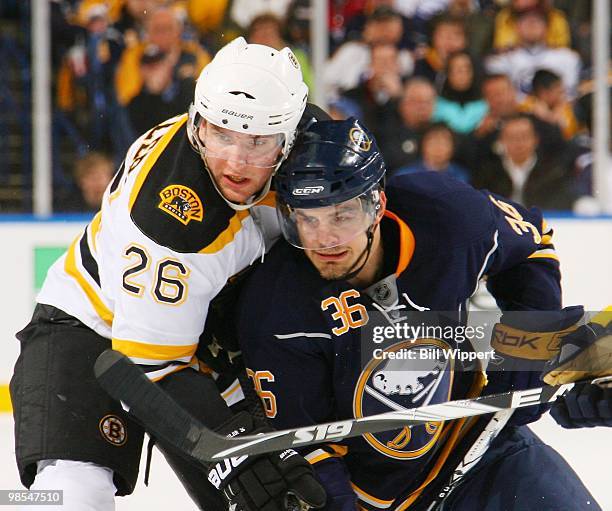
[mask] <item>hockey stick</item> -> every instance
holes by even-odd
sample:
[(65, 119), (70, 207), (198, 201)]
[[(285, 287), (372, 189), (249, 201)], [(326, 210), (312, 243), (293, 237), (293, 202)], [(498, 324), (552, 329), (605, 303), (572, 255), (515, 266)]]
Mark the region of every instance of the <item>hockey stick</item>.
[[(431, 422), (437, 422), (497, 412), (501, 410), (551, 402), (571, 389), (573, 383), (491, 395), (424, 406), (403, 411), (396, 411), (355, 419), (351, 419), (255, 435), (247, 435), (230, 438), (218, 434), (205, 427), (182, 408), (157, 385), (149, 380), (145, 373), (119, 352), (108, 350), (99, 355), (94, 367), (94, 372), (100, 384), (110, 396), (122, 402), (137, 419), (152, 433), (170, 443), (196, 461), (203, 462), (244, 455), (251, 455), (299, 447), (384, 431)], [(590, 381), (590, 383), (612, 382), (611, 376)]]

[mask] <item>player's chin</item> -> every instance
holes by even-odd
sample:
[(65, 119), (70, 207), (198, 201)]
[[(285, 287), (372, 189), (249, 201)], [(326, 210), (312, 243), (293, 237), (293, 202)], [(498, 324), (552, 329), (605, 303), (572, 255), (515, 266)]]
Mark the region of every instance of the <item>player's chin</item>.
[(250, 189), (240, 190), (241, 191), (236, 190), (231, 187), (221, 185), (219, 188), (224, 197), (228, 200), (234, 203), (245, 203), (255, 192), (251, 193)]
[(344, 264), (341, 265), (336, 263), (330, 262), (316, 262), (315, 265), (321, 277), (326, 280), (335, 280), (343, 278), (347, 273), (349, 268)]

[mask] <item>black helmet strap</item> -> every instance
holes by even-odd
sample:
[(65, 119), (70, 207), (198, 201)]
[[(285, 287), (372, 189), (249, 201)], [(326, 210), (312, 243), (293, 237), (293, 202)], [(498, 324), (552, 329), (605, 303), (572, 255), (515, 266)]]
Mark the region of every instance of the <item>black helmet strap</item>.
[[(374, 232), (377, 224), (373, 224), (368, 228), (367, 233), (367, 245), (356, 260), (348, 271), (344, 274), (339, 277), (332, 279), (336, 281), (345, 280), (349, 280), (353, 278), (359, 274), (362, 270), (367, 262), (370, 256), (374, 238)], [(359, 264), (362, 259), (363, 257), (363, 261)]]

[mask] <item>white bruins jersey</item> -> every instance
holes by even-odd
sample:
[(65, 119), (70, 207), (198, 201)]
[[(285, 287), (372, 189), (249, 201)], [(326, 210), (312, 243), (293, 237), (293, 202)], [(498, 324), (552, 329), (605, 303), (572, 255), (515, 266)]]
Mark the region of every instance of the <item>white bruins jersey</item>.
[(273, 192), (249, 211), (235, 211), (219, 196), (198, 154), (192, 150), (186, 134), (187, 115), (182, 115), (160, 124), (139, 138), (131, 147), (123, 164), (105, 192), (101, 210), (50, 270), (37, 301), (54, 306), (77, 318), (100, 335), (112, 340), (112, 346), (143, 367), (152, 380), (157, 380), (174, 371), (197, 364), (194, 354), (205, 323), (209, 304), (231, 277), (262, 256), (280, 234), (275, 211)]

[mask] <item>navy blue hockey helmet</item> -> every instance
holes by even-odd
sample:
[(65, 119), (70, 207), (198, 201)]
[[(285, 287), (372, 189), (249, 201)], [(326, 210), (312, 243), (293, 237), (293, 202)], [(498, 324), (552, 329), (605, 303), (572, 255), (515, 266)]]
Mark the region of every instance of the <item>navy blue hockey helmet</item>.
[[(300, 134), (288, 158), (280, 167), (275, 179), (279, 217), (284, 236), (292, 244), (301, 248), (330, 248), (347, 242), (357, 235), (368, 230), (374, 221), (379, 204), (379, 185), (385, 174), (385, 164), (372, 134), (357, 119), (352, 118), (342, 121), (317, 121)], [(308, 228), (314, 236), (316, 230), (318, 240), (308, 239)]]
[(341, 121), (332, 120), (315, 122), (300, 134), (288, 158), (281, 166), (276, 174), (275, 183), (277, 194), (285, 203), (293, 207), (306, 208), (318, 207), (336, 204), (358, 196), (370, 189), (384, 177), (385, 165), (373, 135), (355, 117)]

